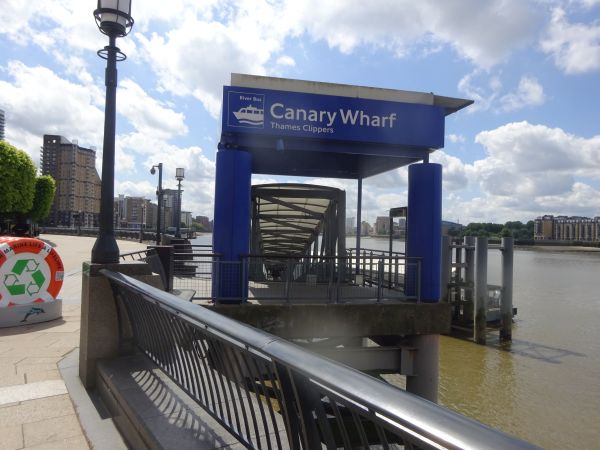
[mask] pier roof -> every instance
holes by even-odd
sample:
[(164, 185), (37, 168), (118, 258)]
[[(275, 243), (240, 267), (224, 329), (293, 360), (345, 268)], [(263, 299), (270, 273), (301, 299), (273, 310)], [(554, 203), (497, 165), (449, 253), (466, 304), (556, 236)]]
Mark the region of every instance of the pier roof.
[(357, 179), (367, 177), (415, 162), (427, 159), (429, 154), (444, 145), (444, 125), (445, 117), (471, 104), (472, 100), (448, 97), (428, 93), (238, 74), (231, 74), (231, 86), (224, 86), (222, 128), (219, 148), (244, 150), (252, 153), (252, 173)]

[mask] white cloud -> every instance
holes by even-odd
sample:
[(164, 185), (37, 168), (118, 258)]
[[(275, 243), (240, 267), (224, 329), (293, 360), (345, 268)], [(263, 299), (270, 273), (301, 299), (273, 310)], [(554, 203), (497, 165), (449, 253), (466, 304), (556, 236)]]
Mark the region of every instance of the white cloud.
[(454, 144), (461, 143), (465, 143), (465, 138), (464, 136), (460, 134), (455, 134), (453, 133), (448, 135), (447, 134), (446, 138), (448, 141)]
[(39, 148), (42, 144), (42, 135), (47, 134), (59, 134), (71, 139), (78, 139), (81, 145), (99, 145), (102, 141), (103, 119), (103, 93), (92, 85), (82, 85), (73, 83), (60, 77), (50, 69), (40, 66), (30, 67), (18, 61), (11, 61), (5, 69), (11, 78), (11, 82), (0, 81), (0, 102), (7, 113), (8, 124), (7, 129), (7, 139), (30, 154), (36, 162), (39, 158)]
[(484, 111), (490, 109), (498, 97), (502, 86), (500, 80), (497, 76), (491, 76), (486, 83), (478, 83), (476, 78), (483, 76), (484, 73), (477, 69), (472, 72), (464, 76), (459, 82), (457, 88), (460, 93), (469, 99), (474, 100), (474, 104), (467, 108), (467, 112), (471, 114), (480, 111)]
[(500, 102), (504, 111), (511, 111), (529, 106), (537, 106), (543, 104), (545, 100), (545, 96), (543, 87), (535, 78), (531, 77), (523, 76), (520, 80), (518, 88), (516, 92), (510, 93), (503, 96), (500, 100)]
[[(143, 55), (158, 74), (160, 87), (178, 96), (192, 95), (200, 100), (213, 117), (217, 117), (220, 111), (222, 86), (229, 83), (230, 72), (250, 73), (264, 76), (267, 72), (266, 65), (275, 53), (280, 50), (285, 35), (279, 31), (281, 27), (278, 10), (265, 2), (242, 2), (236, 10), (231, 12), (224, 23), (191, 16), (185, 18), (179, 27), (170, 31), (164, 36), (155, 33), (148, 37), (140, 33), (135, 34), (144, 51)], [(284, 62), (291, 62), (284, 58)]]
[(564, 10), (557, 8), (553, 11), (552, 18), (540, 43), (542, 51), (552, 56), (556, 65), (567, 74), (579, 74), (600, 70), (600, 24), (587, 25), (580, 23), (569, 23)]
[(276, 63), (281, 66), (294, 67), (296, 64), (295, 60), (292, 57), (285, 55), (278, 58)]
[(502, 2), (482, 2), (475, 0), (447, 1), (443, 2), (424, 0), (417, 2), (406, 0), (387, 0), (378, 3), (377, 7), (370, 3), (357, 0), (322, 2), (314, 0), (301, 2), (288, 2), (288, 6), (293, 3), (301, 25), (313, 38), (326, 40), (330, 47), (334, 47), (345, 53), (351, 53), (357, 46), (366, 45), (388, 49), (401, 56), (407, 53), (411, 47), (425, 44), (425, 50), (441, 43), (451, 46), (463, 57), (473, 62), (476, 66), (488, 68), (506, 59), (511, 52), (531, 40), (538, 26), (540, 17), (529, 2), (506, 0)]
[(188, 131), (185, 121), (184, 114), (167, 107), (161, 102), (152, 97), (136, 83), (128, 78), (120, 82), (118, 96), (119, 100), (118, 109), (119, 113), (130, 122), (137, 132), (144, 136), (154, 139), (163, 139), (167, 140), (175, 136), (185, 135)]

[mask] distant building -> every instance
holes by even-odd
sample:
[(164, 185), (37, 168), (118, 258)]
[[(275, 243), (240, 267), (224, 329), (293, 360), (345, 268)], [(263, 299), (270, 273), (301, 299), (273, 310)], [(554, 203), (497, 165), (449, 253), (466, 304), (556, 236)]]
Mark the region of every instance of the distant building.
[(115, 200), (115, 223), (118, 228), (140, 229), (140, 227), (147, 228), (155, 228), (155, 224), (148, 220), (147, 211), (151, 209), (149, 200), (142, 197), (132, 197), (120, 195)]
[[(177, 189), (163, 189), (163, 199), (165, 203), (163, 208), (164, 212), (164, 228), (165, 230), (170, 227), (176, 227), (178, 218), (176, 216), (178, 209), (178, 193)], [(182, 191), (181, 191), (183, 196), (183, 189)]]
[(345, 231), (347, 235), (354, 235), (356, 232), (356, 227), (355, 222), (356, 224), (356, 218), (354, 217), (347, 217), (345, 223)]
[(156, 230), (158, 210), (157, 204), (149, 202), (146, 205), (146, 218), (145, 222), (146, 228), (154, 231)]
[(212, 226), (211, 222), (207, 216), (196, 216), (194, 220), (194, 222), (199, 224), (200, 225), (207, 231), (212, 231)]
[(442, 220), (442, 234), (443, 236), (452, 235), (456, 235), (462, 231), (463, 225), (456, 223)]
[(181, 214), (180, 223), (186, 228), (191, 228), (193, 219), (192, 218), (192, 213), (187, 211), (182, 211)]
[(45, 222), (51, 226), (74, 227), (78, 225), (85, 227), (98, 227), (98, 216), (100, 208), (100, 190), (101, 182), (95, 166), (96, 153), (94, 149), (80, 147), (76, 141), (71, 142), (61, 135), (44, 135), (40, 161), (42, 174), (52, 176), (56, 182), (56, 194), (48, 217)]
[(600, 241), (600, 217), (596, 217), (592, 218), (576, 216), (559, 216), (545, 215), (537, 218), (534, 223), (534, 240), (541, 240), (578, 241)]
[(379, 216), (376, 218), (375, 225), (375, 234), (382, 235), (389, 235), (390, 229), (390, 220), (389, 216)]
[(361, 224), (361, 236), (367, 236), (373, 234), (373, 228), (368, 222), (364, 221), (362, 221)]
[(0, 109), (0, 140), (5, 140), (5, 115), (4, 110)]
[(554, 239), (554, 216), (550, 215), (544, 215), (536, 219), (534, 223), (534, 240), (549, 240)]

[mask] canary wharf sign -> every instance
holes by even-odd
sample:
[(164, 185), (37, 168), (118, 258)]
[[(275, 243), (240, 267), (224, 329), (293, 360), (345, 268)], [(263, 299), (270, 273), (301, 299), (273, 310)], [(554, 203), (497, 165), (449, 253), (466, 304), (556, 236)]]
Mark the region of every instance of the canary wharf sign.
[(228, 133), (266, 135), (326, 140), (353, 141), (433, 148), (443, 148), (444, 136), (444, 111), (441, 107), (429, 105), (338, 96), (303, 93), (231, 86), (225, 86), (223, 96), (222, 132)]

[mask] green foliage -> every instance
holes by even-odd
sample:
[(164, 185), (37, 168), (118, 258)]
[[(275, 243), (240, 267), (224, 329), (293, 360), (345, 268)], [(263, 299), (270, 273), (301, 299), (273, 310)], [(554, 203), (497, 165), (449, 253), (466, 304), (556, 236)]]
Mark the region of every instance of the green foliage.
[(461, 230), (460, 237), (468, 236), (497, 238), (506, 237), (513, 237), (518, 240), (529, 240), (533, 239), (534, 221), (529, 221), (526, 225), (519, 221), (509, 221), (504, 224), (484, 223), (470, 223)]
[(56, 184), (54, 179), (49, 174), (36, 178), (35, 183), (35, 192), (33, 206), (28, 215), (35, 221), (40, 221), (48, 216), (54, 197), (56, 190)]
[(196, 222), (193, 222), (192, 225), (192, 230), (198, 232), (204, 232), (206, 231), (203, 225)]
[(0, 214), (12, 215), (17, 214), (25, 214), (32, 209), (35, 189), (35, 181), (36, 169), (31, 159), (27, 153), (19, 149), (4, 141), (0, 141)]

